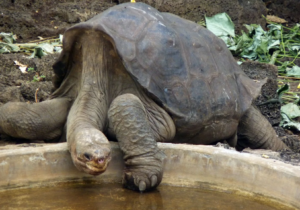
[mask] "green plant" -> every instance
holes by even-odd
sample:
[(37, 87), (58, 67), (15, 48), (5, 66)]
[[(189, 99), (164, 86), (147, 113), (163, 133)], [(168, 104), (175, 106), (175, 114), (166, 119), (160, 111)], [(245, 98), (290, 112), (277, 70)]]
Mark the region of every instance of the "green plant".
[(26, 71), (30, 72), (35, 70), (34, 67), (30, 67), (26, 69), (28, 70)]
[(43, 80), (44, 78), (45, 80), (45, 76), (44, 75), (40, 75), (36, 74), (33, 78), (32, 82), (39, 82)]
[[(222, 39), (234, 56), (244, 59), (256, 60), (260, 62), (276, 64), (279, 70), (279, 74), (294, 77), (300, 77), (300, 67), (294, 63), (300, 54), (300, 23), (291, 28), (285, 27), (280, 24), (273, 23), (268, 25), (268, 30), (264, 31), (260, 25), (253, 24), (249, 25), (243, 25), (247, 28), (248, 32), (242, 31), (242, 35), (236, 35), (234, 32), (234, 25), (229, 16), (225, 12), (211, 17), (206, 17), (206, 24), (207, 28)], [(282, 61), (283, 58), (287, 58), (291, 61)]]
[(207, 28), (223, 40), (234, 56), (240, 57), (240, 61), (237, 63), (242, 63), (246, 59), (254, 60), (265, 63), (275, 64), (278, 68), (278, 73), (283, 79), (277, 93), (279, 98), (278, 102), (282, 103), (281, 112), (282, 120), (280, 124), (283, 127), (288, 129), (293, 128), (300, 131), (300, 123), (294, 120), (300, 117), (300, 111), (299, 106), (300, 98), (296, 92), (290, 91), (290, 86), (288, 83), (291, 78), (300, 78), (300, 67), (295, 64), (295, 60), (300, 56), (300, 24), (297, 24), (291, 28), (286, 27), (279, 24), (273, 23), (268, 25), (268, 31), (264, 31), (260, 25), (253, 24), (249, 25), (243, 25), (247, 28), (248, 32), (242, 31), (242, 35), (239, 36), (234, 34), (234, 25), (230, 18), (225, 12), (221, 14), (218, 14), (212, 17), (205, 17)]

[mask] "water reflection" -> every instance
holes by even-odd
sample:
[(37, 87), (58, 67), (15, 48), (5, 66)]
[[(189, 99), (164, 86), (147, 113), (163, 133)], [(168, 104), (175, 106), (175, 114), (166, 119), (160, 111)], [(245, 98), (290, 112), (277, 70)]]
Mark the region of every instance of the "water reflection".
[(282, 206), (275, 205), (268, 202), (261, 202), (253, 200), (247, 197), (237, 196), (230, 193), (224, 193), (212, 191), (207, 191), (197, 188), (172, 187), (168, 186), (161, 186), (155, 191), (144, 193), (135, 192), (122, 188), (121, 184), (97, 184), (87, 183), (68, 184), (58, 185), (51, 187), (32, 189), (26, 189), (12, 190), (5, 192), (0, 192), (0, 209), (7, 210), (54, 210), (143, 210), (233, 210), (237, 209), (250, 210), (288, 210), (293, 209)]
[(155, 191), (141, 194), (140, 192), (139, 194), (132, 197), (132, 201), (130, 201), (126, 202), (126, 208), (124, 209), (132, 209), (139, 210), (137, 209), (154, 210), (159, 210), (164, 209), (163, 207), (163, 203), (161, 193), (157, 190)]

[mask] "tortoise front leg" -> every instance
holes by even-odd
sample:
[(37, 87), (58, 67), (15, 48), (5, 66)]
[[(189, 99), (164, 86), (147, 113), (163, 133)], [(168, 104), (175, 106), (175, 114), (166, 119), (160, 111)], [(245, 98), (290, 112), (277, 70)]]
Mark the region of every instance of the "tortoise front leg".
[(38, 103), (32, 104), (28, 104), (24, 102), (10, 102), (0, 107), (0, 133), (5, 134), (17, 138), (23, 138), (31, 140), (52, 140), (57, 138), (61, 136), (64, 128), (69, 110), (72, 104), (72, 100), (65, 98), (58, 98)]
[(149, 122), (145, 108), (142, 102), (137, 96), (130, 94), (125, 94), (117, 97), (112, 103), (108, 112), (109, 127), (114, 133), (119, 143), (120, 148), (124, 153), (125, 166), (126, 166), (123, 177), (123, 185), (129, 189), (143, 191), (155, 188), (161, 182), (163, 174), (163, 161), (165, 157), (164, 153), (158, 149), (154, 133)]

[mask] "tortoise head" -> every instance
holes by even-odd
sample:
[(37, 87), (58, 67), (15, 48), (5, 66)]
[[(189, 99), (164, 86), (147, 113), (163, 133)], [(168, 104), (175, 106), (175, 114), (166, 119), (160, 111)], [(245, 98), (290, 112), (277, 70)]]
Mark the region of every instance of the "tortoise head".
[(69, 148), (73, 162), (77, 169), (86, 173), (93, 175), (99, 175), (105, 171), (111, 159), (110, 151), (111, 151), (109, 142), (104, 134), (98, 130), (94, 129), (83, 129), (75, 135), (75, 137), (69, 146)]

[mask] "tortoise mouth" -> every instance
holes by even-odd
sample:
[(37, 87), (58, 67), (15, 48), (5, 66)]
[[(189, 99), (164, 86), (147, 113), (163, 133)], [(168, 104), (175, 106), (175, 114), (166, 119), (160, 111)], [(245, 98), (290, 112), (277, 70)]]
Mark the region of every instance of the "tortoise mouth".
[(109, 155), (108, 157), (95, 159), (88, 161), (81, 159), (83, 158), (78, 157), (75, 164), (79, 170), (84, 171), (84, 172), (95, 176), (98, 175), (99, 175), (106, 171), (107, 167), (108, 166), (111, 159), (111, 158)]
[(106, 171), (109, 161), (105, 161), (105, 164), (103, 165), (96, 165), (92, 163), (88, 162), (87, 161), (86, 166), (89, 170), (89, 174), (96, 175), (98, 175)]

